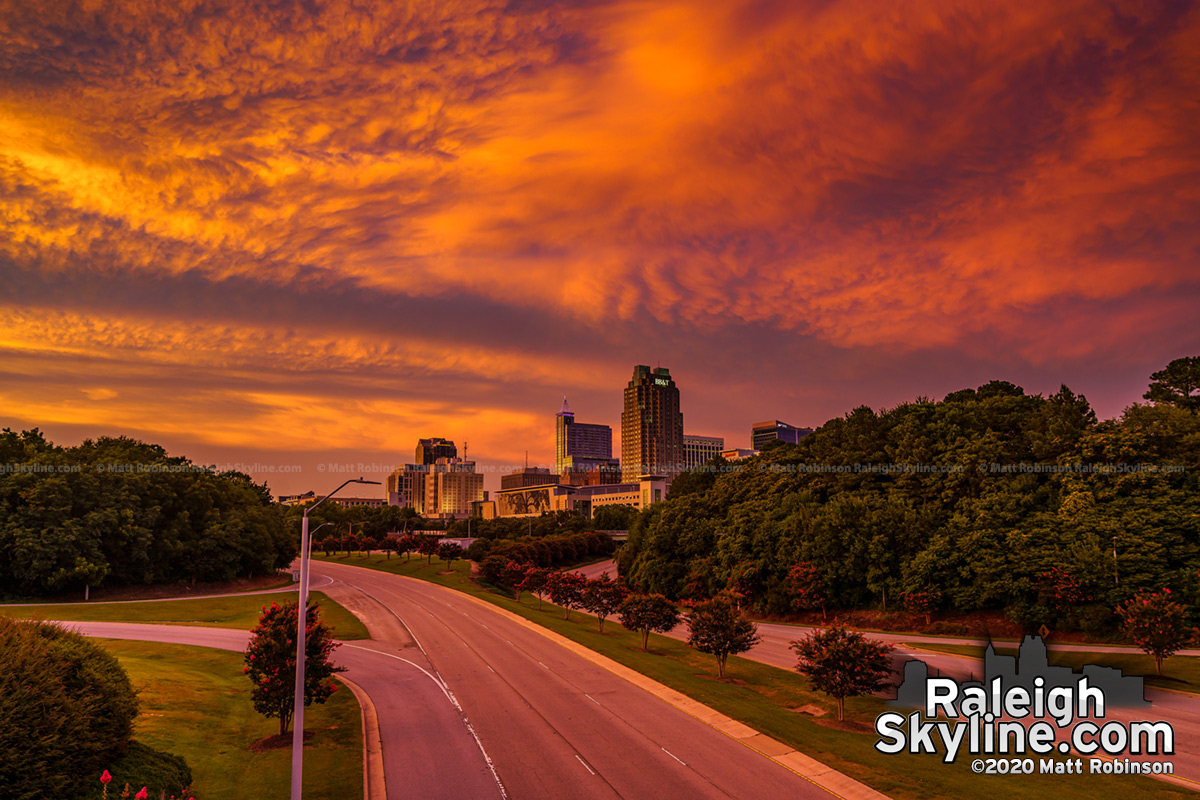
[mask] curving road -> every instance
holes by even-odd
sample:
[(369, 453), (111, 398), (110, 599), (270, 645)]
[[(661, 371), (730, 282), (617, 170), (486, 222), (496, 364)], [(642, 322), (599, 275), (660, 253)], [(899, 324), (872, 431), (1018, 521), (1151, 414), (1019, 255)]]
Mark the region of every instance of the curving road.
[[(470, 597), (425, 582), (347, 565), (313, 562), (312, 572), (335, 579), (324, 591), (362, 617), (374, 639), (403, 653), (427, 653), (436, 674), (456, 696), (495, 767), (505, 792), (513, 798), (652, 798), (659, 799), (796, 797), (829, 798), (831, 794), (731, 737)], [(408, 713), (406, 702), (376, 702), (380, 720)], [(384, 737), (384, 751), (407, 746)], [(457, 766), (445, 772), (445, 780), (455, 781)], [(393, 778), (388, 774), (389, 797), (393, 796)]]
[[(394, 746), (384, 748), (383, 758), (389, 798), (414, 797), (453, 800), (502, 797), (500, 789), (476, 739), (472, 736), (446, 687), (433, 675), (419, 653), (401, 655), (392, 648), (372, 641), (345, 643), (336, 651), (336, 661), (347, 668), (345, 676), (360, 686), (379, 709), (390, 707), (394, 713), (379, 714), (380, 738)], [(246, 647), (250, 632), (229, 629), (125, 623), (88, 622), (61, 622), (63, 626), (93, 637), (140, 640), (211, 647), (242, 652)], [(447, 765), (453, 765), (453, 777), (447, 777)]]

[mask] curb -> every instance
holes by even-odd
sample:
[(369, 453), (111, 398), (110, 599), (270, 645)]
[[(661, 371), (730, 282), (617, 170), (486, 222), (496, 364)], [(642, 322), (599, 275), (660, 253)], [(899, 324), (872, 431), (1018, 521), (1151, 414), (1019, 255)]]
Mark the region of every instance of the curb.
[(386, 800), (387, 796), (379, 725), (376, 707), (364, 690), (356, 684), (345, 677), (339, 676), (338, 679), (348, 687), (360, 705), (362, 712), (363, 742), (363, 774), (364, 800)]
[(769, 737), (679, 692), (559, 634), (508, 610), (468, 594), (407, 576), (394, 575), (399, 578), (454, 593), (513, 621), (655, 696), (712, 728), (776, 763), (842, 800), (889, 800), (887, 796), (785, 744)]

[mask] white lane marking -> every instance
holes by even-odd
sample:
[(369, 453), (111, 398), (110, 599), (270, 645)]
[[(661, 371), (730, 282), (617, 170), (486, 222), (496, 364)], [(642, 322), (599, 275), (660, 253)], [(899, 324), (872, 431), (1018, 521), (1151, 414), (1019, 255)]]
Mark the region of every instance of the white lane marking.
[(495, 670), (491, 667), (490, 666), (485, 664), (489, 670), (495, 673)]
[(507, 643), (514, 646), (512, 642), (508, 640), (506, 640)]
[(442, 680), (419, 665), (400, 656), (368, 648), (358, 646), (343, 642), (343, 646), (351, 649), (355, 649), (396, 659), (408, 664), (417, 669), (428, 677), (441, 689), (447, 698), (458, 709), (458, 703), (446, 685)]
[(594, 698), (589, 695), (591, 694), (584, 693), (585, 698), (586, 697), (590, 700), (598, 705), (602, 705)]
[(685, 762), (684, 762), (676, 756), (668, 751), (664, 748), (660, 747), (665, 753), (677, 761), (683, 766), (687, 766)]
[(488, 627), (486, 624), (482, 623), (479, 623), (486, 629), (488, 629)]
[(549, 669), (545, 664), (540, 661), (536, 662), (545, 669)]
[(579, 761), (588, 771), (591, 775), (596, 775), (596, 773), (577, 753), (575, 756)]
[(432, 662), (423, 646), (412, 631), (398, 614), (388, 605), (379, 598), (363, 589), (355, 585), (343, 580), (344, 584), (370, 597), (378, 603), (396, 618), (397, 620), (413, 640), (426, 658), (432, 665)]

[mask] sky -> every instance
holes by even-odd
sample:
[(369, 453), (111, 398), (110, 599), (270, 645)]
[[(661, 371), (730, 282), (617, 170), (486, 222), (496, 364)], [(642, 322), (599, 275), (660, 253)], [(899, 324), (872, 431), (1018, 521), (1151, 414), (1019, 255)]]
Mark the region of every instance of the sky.
[(342, 469), (376, 479), (410, 459), (418, 437), (446, 436), (488, 468), (553, 462), (553, 418), (566, 394), (579, 420), (619, 426), (623, 388), (636, 364), (668, 367), (680, 389), (685, 429), (747, 448), (751, 423), (772, 418), (813, 427), (863, 404), (878, 409), (1003, 378), (1045, 395), (1067, 383), (1107, 419), (1141, 398), (1152, 372), (1200, 348), (1200, 5), (1187, 2), (911, 2), (907, 0), (647, 2), (489, 2), (0, 0), (0, 426), (41, 429), (62, 445), (101, 435), (132, 435), (204, 464), (240, 466), (277, 492), (327, 491)]

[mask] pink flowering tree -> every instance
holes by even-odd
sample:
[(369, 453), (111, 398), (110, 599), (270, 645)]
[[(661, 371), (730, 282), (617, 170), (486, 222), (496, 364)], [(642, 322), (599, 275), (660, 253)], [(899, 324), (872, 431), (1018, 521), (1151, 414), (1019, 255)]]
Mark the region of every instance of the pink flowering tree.
[(866, 638), (861, 632), (849, 629), (846, 624), (835, 619), (826, 630), (817, 629), (803, 639), (791, 643), (791, 647), (798, 655), (797, 670), (809, 677), (814, 687), (834, 698), (837, 703), (839, 720), (844, 720), (844, 702), (846, 697), (863, 695), (883, 688), (892, 672), (891, 661), (892, 645)]
[[(281, 605), (273, 603), (269, 609), (265, 607), (245, 653), (243, 672), (248, 675), (254, 686), (251, 697), (255, 710), (267, 717), (280, 719), (280, 735), (286, 734), (292, 721), (295, 687), (297, 602), (290, 602)], [(306, 707), (314, 703), (323, 704), (337, 688), (331, 676), (346, 669), (334, 665), (329, 658), (339, 645), (333, 638), (332, 630), (320, 620), (319, 605), (310, 601), (306, 614), (306, 655), (304, 701)]]
[(1056, 566), (1039, 575), (1039, 593), (1046, 603), (1056, 614), (1063, 615), (1067, 614), (1081, 603), (1089, 599), (1080, 584), (1068, 570)]
[(906, 593), (902, 597), (905, 607), (911, 612), (923, 614), (927, 625), (931, 623), (931, 616), (941, 603), (942, 593), (938, 585), (934, 584)]
[(810, 562), (798, 562), (788, 573), (786, 585), (794, 608), (798, 610), (813, 610), (819, 608), (822, 613), (822, 620), (826, 618), (827, 597), (825, 589), (825, 581), (818, 567)]
[(1127, 600), (1115, 610), (1122, 617), (1126, 634), (1132, 642), (1155, 659), (1157, 675), (1162, 676), (1162, 663), (1164, 659), (1189, 645), (1195, 640), (1196, 630), (1186, 625), (1186, 609), (1182, 604), (1175, 602), (1168, 588), (1155, 592), (1139, 591), (1137, 595)]

